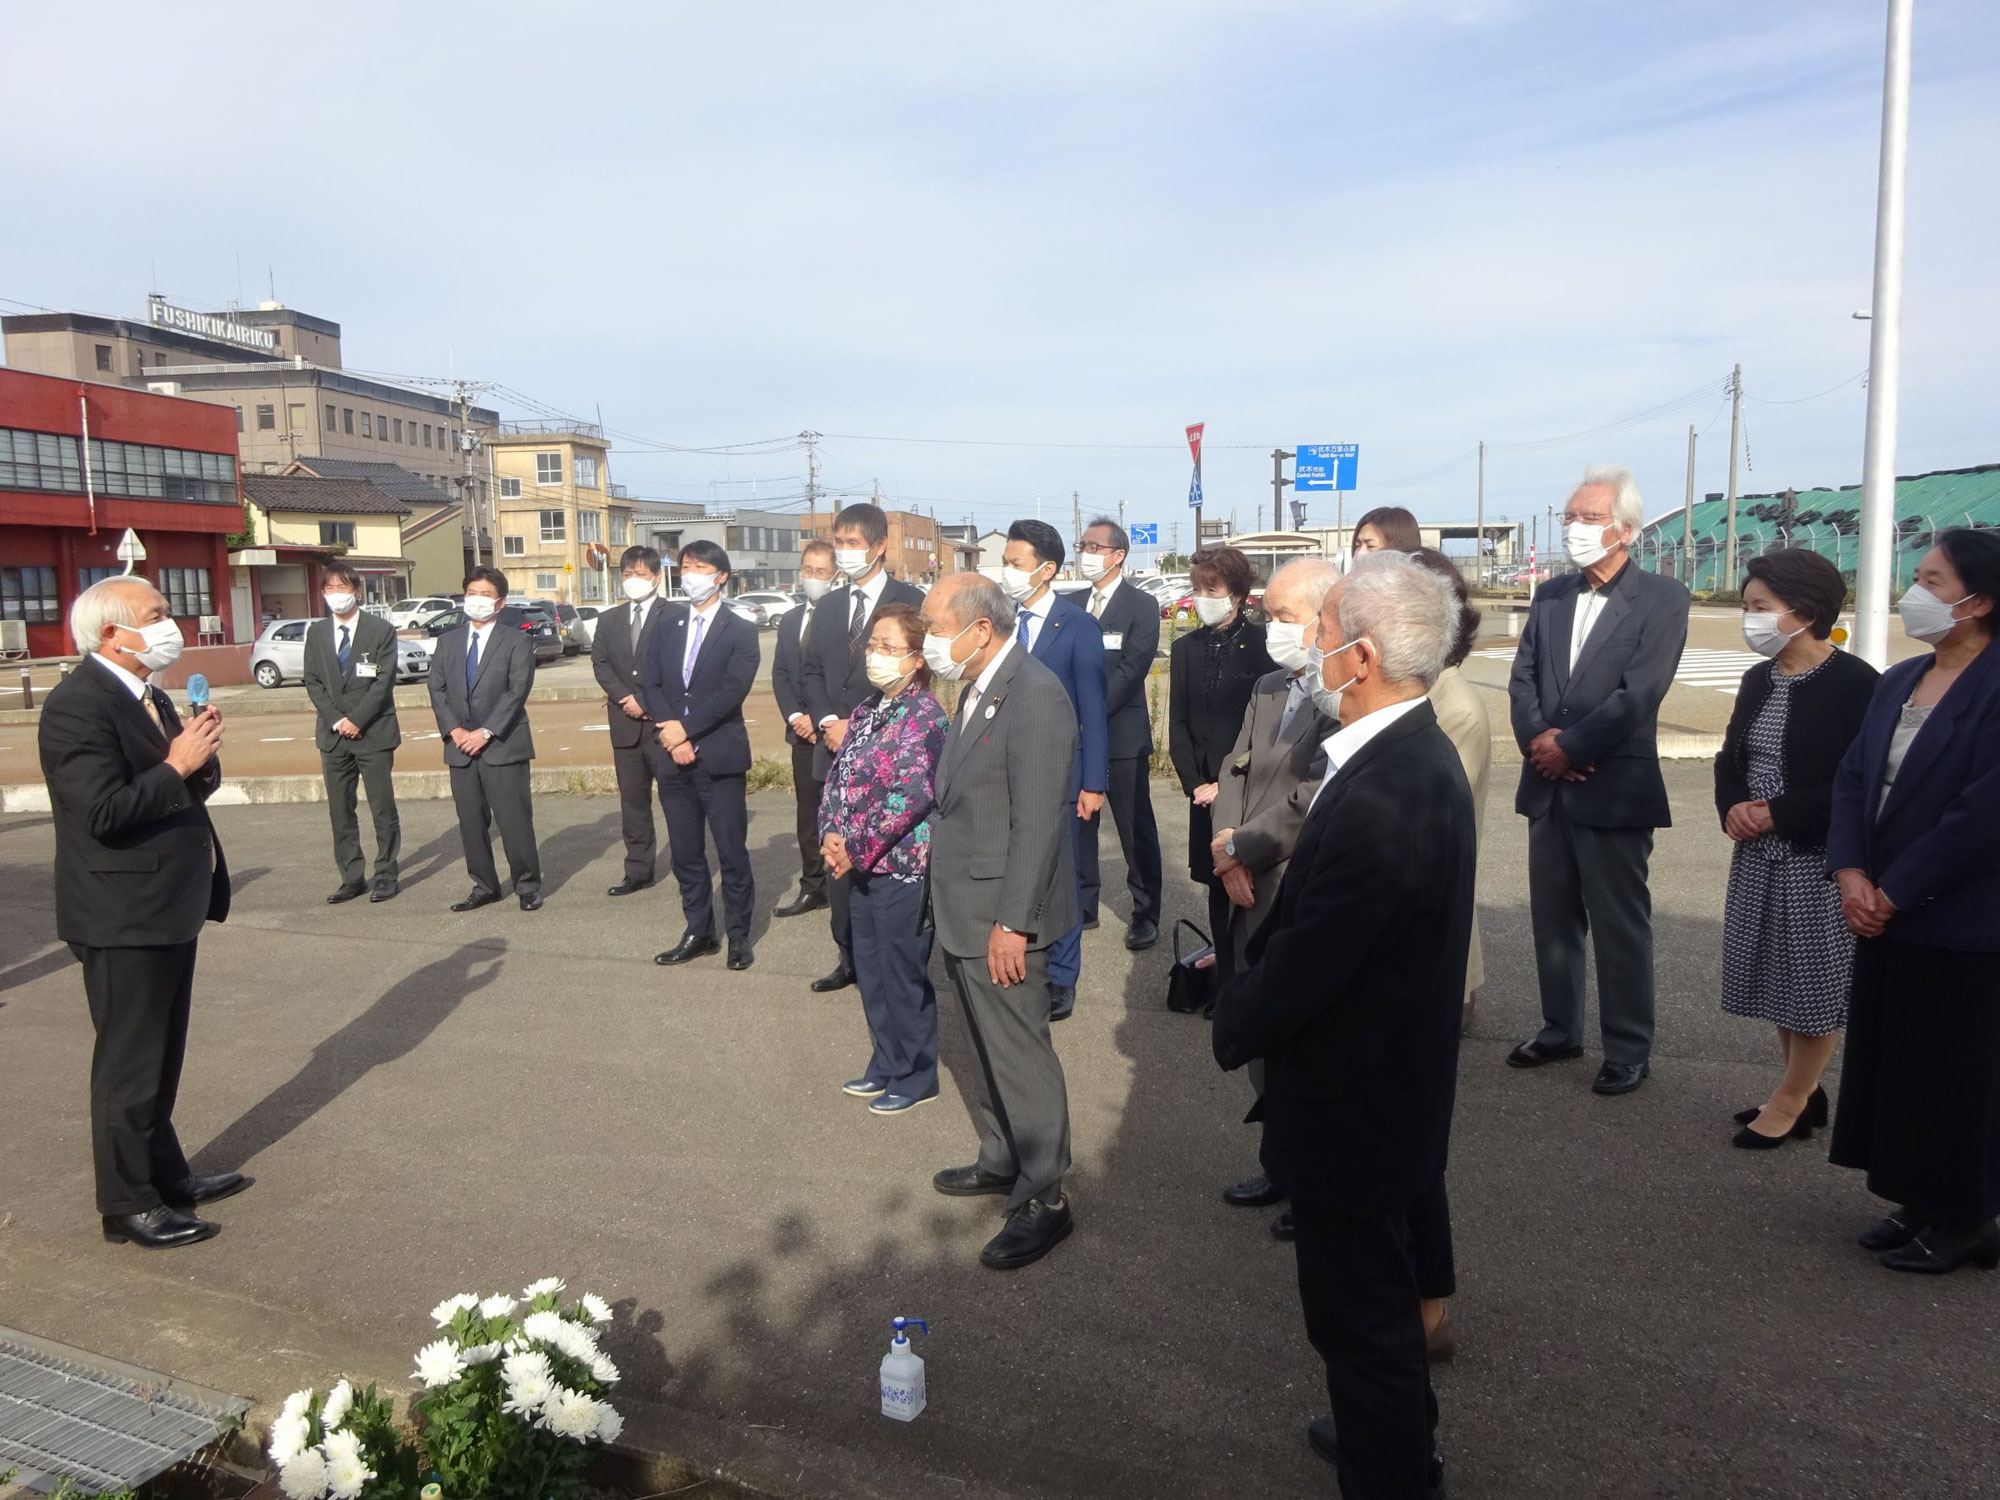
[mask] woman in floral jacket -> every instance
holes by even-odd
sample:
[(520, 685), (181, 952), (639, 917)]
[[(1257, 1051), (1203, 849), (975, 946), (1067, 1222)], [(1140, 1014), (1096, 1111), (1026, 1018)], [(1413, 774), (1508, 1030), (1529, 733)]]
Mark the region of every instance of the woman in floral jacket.
[(820, 814), (822, 849), (830, 876), (849, 881), (852, 945), (859, 990), (875, 1050), (864, 1073), (843, 1085), (845, 1093), (869, 1100), (872, 1113), (897, 1114), (938, 1097), (936, 997), (928, 972), (933, 933), (922, 920), (927, 889), (934, 777), (946, 738), (949, 717), (929, 689), (930, 675), (921, 655), (925, 628), (915, 607), (892, 603), (875, 613), (867, 643), (867, 674), (878, 691), (856, 709), (827, 776)]

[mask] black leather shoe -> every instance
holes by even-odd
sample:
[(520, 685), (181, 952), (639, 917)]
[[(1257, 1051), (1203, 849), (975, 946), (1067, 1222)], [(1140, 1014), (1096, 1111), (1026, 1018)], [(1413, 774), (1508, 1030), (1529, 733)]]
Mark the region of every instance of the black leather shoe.
[(1068, 1019), (1073, 1013), (1076, 1001), (1076, 995), (1074, 986), (1050, 984), (1049, 989), (1051, 1005), (1049, 1020), (1054, 1023)]
[(1273, 1217), (1269, 1225), (1269, 1231), (1274, 1238), (1283, 1241), (1291, 1241), (1295, 1239), (1295, 1227), (1292, 1213), (1288, 1209)]
[(1752, 1124), (1745, 1124), (1732, 1136), (1732, 1145), (1739, 1149), (1758, 1150), (1773, 1150), (1794, 1139), (1809, 1140), (1815, 1130), (1808, 1110), (1800, 1115), (1789, 1130), (1783, 1134), (1774, 1136), (1757, 1131)]
[(774, 908), (773, 915), (780, 918), (802, 915), (828, 906), (828, 899), (823, 891), (809, 893), (803, 891), (792, 901)]
[(489, 892), (475, 891), (464, 900), (453, 904), (450, 909), (452, 912), (459, 913), (469, 912), (498, 902), (501, 898), (497, 892)]
[(1222, 1192), (1223, 1201), (1231, 1206), (1246, 1207), (1262, 1207), (1283, 1201), (1287, 1195), (1261, 1173), (1226, 1187)]
[(399, 883), (394, 879), (376, 879), (372, 884), (369, 897), (371, 903), (380, 903), (394, 899), (399, 893)]
[(1158, 925), (1151, 921), (1136, 921), (1129, 927), (1125, 940), (1125, 947), (1130, 951), (1143, 951), (1155, 945), (1159, 939)]
[(337, 890), (326, 897), (326, 904), (343, 904), (368, 893), (368, 888), (365, 883), (343, 883)]
[(1881, 1255), (1881, 1263), (1891, 1270), (1937, 1275), (1947, 1274), (1968, 1263), (1988, 1272), (2000, 1266), (2000, 1229), (1990, 1220), (1981, 1225), (1954, 1229), (1935, 1224), (1920, 1232), (1905, 1246)]
[(102, 1217), (103, 1238), (110, 1243), (132, 1243), (146, 1249), (163, 1249), (195, 1244), (213, 1238), (219, 1231), (219, 1225), (186, 1215), (169, 1205), (163, 1204), (143, 1213)]
[[(1309, 1423), (1307, 1433), (1309, 1444), (1315, 1454), (1330, 1464), (1339, 1465), (1339, 1451), (1334, 1420), (1330, 1415), (1312, 1419)], [(1442, 1500), (1444, 1493), (1443, 1458), (1434, 1445), (1426, 1476), (1426, 1500)]]
[(835, 992), (855, 984), (855, 976), (842, 967), (819, 979), (812, 981), (809, 987), (812, 992), (822, 994)]
[(1066, 1199), (1051, 1207), (1038, 1199), (1031, 1199), (1013, 1212), (1003, 1229), (982, 1250), (980, 1258), (983, 1265), (996, 1270), (1022, 1269), (1043, 1257), (1073, 1231), (1073, 1216)]
[[(1807, 1108), (1800, 1118), (1807, 1120), (1813, 1127), (1825, 1127), (1829, 1122), (1829, 1101), (1822, 1086), (1816, 1086), (1809, 1098)], [(1737, 1112), (1733, 1117), (1737, 1124), (1746, 1125), (1755, 1120), (1764, 1106), (1755, 1105)]]
[(1899, 1249), (1907, 1245), (1933, 1221), (1927, 1216), (1907, 1207), (1900, 1207), (1856, 1238), (1860, 1247), (1872, 1251), (1879, 1252)]
[(648, 888), (654, 883), (650, 880), (626, 878), (616, 885), (607, 889), (606, 894), (611, 897), (622, 897)]
[(747, 970), (755, 960), (751, 946), (746, 942), (741, 943), (733, 941), (728, 946), (727, 968), (733, 971)]
[(158, 1190), (169, 1205), (177, 1209), (186, 1210), (200, 1204), (228, 1198), (250, 1187), (255, 1180), (236, 1171), (217, 1174), (193, 1175), (179, 1183), (161, 1186)]
[(1080, 931), (1093, 931), (1098, 929), (1100, 925), (1099, 918), (1095, 915), (1091, 915), (1084, 918), (1080, 924)]
[[(1619, 1095), (1629, 1093), (1637, 1089), (1648, 1074), (1648, 1063), (1629, 1064), (1608, 1062), (1602, 1064), (1591, 1085), (1592, 1091), (1602, 1095)], [(1808, 1136), (1812, 1128), (1808, 1122), (1806, 1129)]]
[(942, 1170), (934, 1175), (933, 1186), (939, 1193), (951, 1196), (972, 1196), (1010, 1193), (1015, 1183), (1015, 1177), (987, 1173), (975, 1164), (970, 1166)]
[(1546, 1047), (1533, 1038), (1517, 1046), (1506, 1057), (1507, 1065), (1518, 1068), (1535, 1068), (1552, 1062), (1580, 1058), (1584, 1053), (1580, 1044), (1559, 1048)]
[(689, 933), (674, 948), (656, 955), (655, 960), (656, 964), (667, 966), (682, 964), (696, 958), (720, 951), (720, 945), (712, 935), (699, 937)]
[(521, 911), (532, 912), (540, 910), (543, 904), (543, 899), (540, 892), (518, 895), (518, 904)]

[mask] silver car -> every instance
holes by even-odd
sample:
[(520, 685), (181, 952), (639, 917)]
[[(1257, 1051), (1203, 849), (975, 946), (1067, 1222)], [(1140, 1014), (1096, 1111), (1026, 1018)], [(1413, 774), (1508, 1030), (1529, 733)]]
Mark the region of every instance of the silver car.
[(786, 614), (800, 602), (790, 594), (778, 591), (760, 591), (747, 591), (726, 601), (739, 615), (762, 628), (775, 628)]
[[(313, 621), (309, 618), (270, 621), (252, 645), (251, 663), (254, 679), (261, 687), (270, 688), (302, 680), (306, 631)], [(397, 642), (397, 681), (402, 682), (427, 677), (431, 651), (431, 641), (399, 638)]]

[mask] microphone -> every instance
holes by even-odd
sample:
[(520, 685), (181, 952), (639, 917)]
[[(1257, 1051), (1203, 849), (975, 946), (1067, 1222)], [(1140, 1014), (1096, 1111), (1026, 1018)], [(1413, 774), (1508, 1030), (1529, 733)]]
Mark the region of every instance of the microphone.
[(191, 716), (197, 715), (208, 706), (210, 695), (209, 684), (204, 674), (196, 673), (190, 676), (186, 685)]

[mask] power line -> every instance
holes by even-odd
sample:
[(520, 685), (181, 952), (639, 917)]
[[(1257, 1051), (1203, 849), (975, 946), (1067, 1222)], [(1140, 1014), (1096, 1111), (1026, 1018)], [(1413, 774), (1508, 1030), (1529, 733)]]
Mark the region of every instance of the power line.
[(1745, 399), (1764, 404), (1802, 404), (1820, 399), (1844, 389), (1865, 377), (1868, 373), (1866, 367), (1840, 383), (1816, 394), (1798, 398), (1783, 399), (1775, 398), (1761, 398), (1745, 393)]

